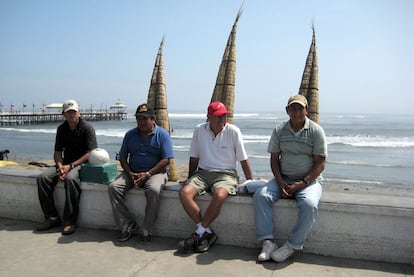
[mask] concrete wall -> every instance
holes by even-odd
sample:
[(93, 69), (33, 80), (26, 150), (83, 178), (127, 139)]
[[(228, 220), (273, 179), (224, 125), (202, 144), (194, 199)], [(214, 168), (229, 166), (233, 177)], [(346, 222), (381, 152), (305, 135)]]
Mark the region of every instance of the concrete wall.
[[(319, 216), (312, 232), (305, 243), (304, 251), (329, 256), (414, 264), (414, 204), (411, 197), (341, 192), (324, 191), (319, 208)], [(41, 222), (43, 217), (38, 201), (35, 179), (38, 173), (31, 170), (10, 170), (0, 169), (0, 217)], [(251, 196), (240, 195), (227, 198), (221, 213), (212, 226), (219, 238), (218, 243), (246, 247), (258, 247), (255, 236), (253, 201)], [(108, 229), (115, 229), (106, 185), (82, 183), (81, 208), (79, 219), (79, 226), (91, 228)], [(194, 225), (186, 215), (179, 201), (176, 186), (169, 186), (172, 190), (163, 190), (160, 215), (154, 230), (154, 235), (178, 238), (185, 238), (194, 231)], [(295, 223), (297, 211), (295, 202), (291, 200), (280, 200), (274, 206), (275, 234), (279, 245), (283, 244)], [(127, 202), (131, 212), (136, 214), (138, 223), (142, 222), (145, 203), (144, 191), (132, 190), (127, 197)], [(62, 213), (64, 198), (63, 185), (59, 184), (56, 190), (56, 201), (58, 209)], [(210, 196), (204, 196), (196, 198), (204, 212), (209, 203)], [(119, 234), (114, 232), (114, 238)]]

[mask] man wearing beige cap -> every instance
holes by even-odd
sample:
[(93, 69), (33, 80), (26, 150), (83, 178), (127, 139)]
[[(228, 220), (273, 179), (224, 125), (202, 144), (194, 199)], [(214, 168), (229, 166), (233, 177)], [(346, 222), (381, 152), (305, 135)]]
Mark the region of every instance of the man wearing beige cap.
[(79, 202), (81, 190), (80, 185), (79, 170), (81, 164), (88, 161), (90, 151), (98, 147), (94, 128), (88, 123), (80, 118), (80, 108), (76, 101), (72, 100), (66, 100), (63, 105), (62, 113), (65, 120), (57, 129), (54, 150), (54, 155), (55, 167), (51, 167), (42, 173), (37, 177), (38, 193), (40, 204), (45, 217), (45, 221), (36, 226), (36, 231), (44, 231), (61, 225), (62, 223), (55, 206), (54, 199), (54, 190), (59, 180), (63, 182), (66, 196), (62, 220), (64, 226), (62, 231), (62, 235), (68, 235), (76, 232), (76, 223), (79, 210)]
[[(306, 238), (315, 223), (318, 211), (318, 205), (322, 191), (322, 178), (321, 174), (324, 169), (327, 152), (327, 145), (324, 131), (318, 124), (308, 119), (307, 114), (308, 103), (305, 97), (301, 95), (294, 95), (289, 98), (286, 111), (290, 119), (274, 129), (268, 146), (268, 151), (271, 155), (270, 159), (271, 169), (275, 178), (257, 190), (254, 195), (256, 235), (256, 239), (262, 242), (262, 250), (258, 257), (259, 262), (271, 259), (277, 262), (283, 262), (297, 250), (302, 250)], [(273, 221), (273, 204), (281, 198), (292, 198), (296, 200), (299, 211), (297, 221), (292, 233), (288, 237), (286, 242), (280, 248), (275, 244), (273, 232), (274, 228)]]

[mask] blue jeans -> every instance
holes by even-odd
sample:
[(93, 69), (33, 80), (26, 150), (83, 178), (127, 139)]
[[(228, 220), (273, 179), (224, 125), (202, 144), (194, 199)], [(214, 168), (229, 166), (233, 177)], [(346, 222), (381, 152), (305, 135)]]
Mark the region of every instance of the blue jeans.
[[(322, 192), (322, 186), (320, 181), (315, 180), (305, 188), (299, 191), (295, 195), (295, 197), (299, 211), (297, 221), (292, 233), (289, 235), (287, 243), (295, 250), (301, 250), (308, 234), (311, 230), (318, 214), (318, 205)], [(255, 216), (256, 236), (256, 240), (272, 239), (274, 238), (273, 231), (273, 213), (272, 215), (273, 204), (281, 198), (281, 191), (276, 179), (273, 179), (265, 185), (257, 190), (254, 195)]]

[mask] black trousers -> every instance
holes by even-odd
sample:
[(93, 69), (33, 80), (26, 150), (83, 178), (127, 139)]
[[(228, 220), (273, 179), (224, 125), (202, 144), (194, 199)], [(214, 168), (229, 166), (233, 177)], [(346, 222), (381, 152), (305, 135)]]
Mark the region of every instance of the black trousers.
[[(80, 165), (70, 171), (63, 182), (65, 191), (65, 200), (63, 216), (62, 217), (64, 225), (75, 225), (76, 223), (79, 211), (80, 194), (81, 194), (79, 173)], [(58, 177), (56, 175), (56, 171), (55, 167), (50, 167), (37, 177), (38, 195), (41, 207), (46, 218), (53, 217), (59, 217), (55, 204), (54, 197), (54, 190), (59, 181)]]

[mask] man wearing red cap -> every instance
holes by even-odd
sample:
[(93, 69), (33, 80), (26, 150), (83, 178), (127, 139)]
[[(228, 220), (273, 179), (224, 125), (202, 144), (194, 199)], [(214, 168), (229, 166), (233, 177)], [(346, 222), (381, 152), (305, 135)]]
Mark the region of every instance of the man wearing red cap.
[[(178, 246), (178, 250), (182, 252), (206, 252), (209, 248), (217, 239), (215, 233), (211, 230), (209, 226), (219, 214), (223, 203), (229, 195), (236, 195), (239, 178), (236, 170), (237, 162), (240, 162), (246, 179), (252, 179), (252, 173), (248, 162), (248, 158), (245, 150), (241, 133), (239, 128), (232, 124), (227, 123), (227, 116), (228, 112), (224, 104), (220, 102), (212, 102), (208, 107), (207, 122), (198, 125), (194, 131), (190, 149), (189, 170), (188, 177), (179, 193), (180, 200), (187, 214), (197, 225), (195, 232), (188, 238), (179, 242)], [(211, 191), (213, 198), (203, 217), (200, 208), (194, 200), (197, 195), (202, 195)]]

